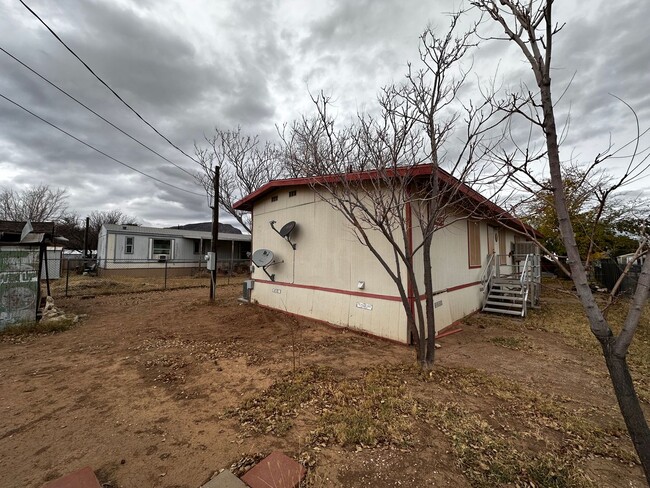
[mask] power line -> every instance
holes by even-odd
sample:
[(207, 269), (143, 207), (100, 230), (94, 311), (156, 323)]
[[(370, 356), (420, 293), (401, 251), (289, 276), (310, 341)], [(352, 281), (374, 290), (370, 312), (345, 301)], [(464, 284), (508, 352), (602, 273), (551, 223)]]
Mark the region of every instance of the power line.
[(190, 191), (166, 182), (135, 168), (132, 166), (119, 160), (86, 142), (80, 139), (49, 121), (31, 111), (17, 102), (0, 93), (0, 97), (23, 110), (43, 122), (89, 148), (118, 163), (142, 175), (160, 183), (178, 190), (191, 194), (203, 197), (206, 195)]
[(49, 26), (44, 20), (40, 17), (22, 0), (20, 0), (23, 6), (38, 19), (59, 42), (77, 59), (81, 62), (88, 71), (110, 91), (141, 120), (168, 143), (187, 157), (198, 164), (200, 164), (200, 162), (177, 146), (165, 136), (161, 133), (150, 123), (142, 116), (130, 105), (112, 88), (99, 76), (92, 70), (93, 69), (77, 55)]
[(77, 103), (123, 134), (161, 158), (195, 179), (195, 175), (175, 163), (159, 153), (139, 140), (132, 136), (85, 104), (45, 77), (12, 54), (0, 46), (0, 50), (47, 83)]

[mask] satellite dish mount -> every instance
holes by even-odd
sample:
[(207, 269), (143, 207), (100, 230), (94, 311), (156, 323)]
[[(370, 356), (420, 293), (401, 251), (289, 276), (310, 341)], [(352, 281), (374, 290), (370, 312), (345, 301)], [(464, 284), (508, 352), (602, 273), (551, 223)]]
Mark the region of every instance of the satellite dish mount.
[(284, 261), (275, 261), (273, 252), (267, 249), (259, 249), (252, 254), (252, 258), (253, 264), (264, 271), (271, 281), (275, 281), (275, 274), (268, 274), (267, 268), (273, 265), (282, 263)]
[(282, 226), (280, 230), (276, 229), (275, 225), (276, 221), (272, 219), (269, 223), (273, 230), (277, 233), (290, 244), (293, 250), (297, 249), (296, 248), (296, 244), (291, 242), (290, 236), (296, 226), (296, 221), (291, 221)]

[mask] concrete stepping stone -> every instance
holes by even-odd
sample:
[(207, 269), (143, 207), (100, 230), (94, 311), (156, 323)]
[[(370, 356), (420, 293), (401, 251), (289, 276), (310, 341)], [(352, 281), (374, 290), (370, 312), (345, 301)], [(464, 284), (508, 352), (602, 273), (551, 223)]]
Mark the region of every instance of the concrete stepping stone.
[(248, 488), (247, 485), (238, 478), (230, 471), (224, 470), (201, 487), (202, 488)]
[(41, 488), (101, 488), (101, 486), (95, 475), (93, 470), (89, 467), (84, 467), (84, 468), (64, 476), (56, 480), (47, 483)]
[(304, 477), (306, 473), (305, 468), (299, 463), (279, 451), (274, 451), (243, 475), (241, 479), (251, 488), (297, 488)]

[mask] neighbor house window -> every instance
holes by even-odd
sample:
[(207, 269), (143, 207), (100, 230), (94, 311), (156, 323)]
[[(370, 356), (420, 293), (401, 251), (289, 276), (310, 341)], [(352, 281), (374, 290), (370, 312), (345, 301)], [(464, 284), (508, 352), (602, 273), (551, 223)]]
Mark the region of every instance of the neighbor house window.
[(289, 197), (293, 197), (296, 196), (297, 192), (296, 190), (291, 190), (293, 191), (289, 191)]
[(153, 244), (152, 253), (155, 255), (162, 254), (171, 255), (171, 239), (153, 239)]
[(271, 198), (271, 202), (276, 202), (278, 200), (278, 196), (276, 195), (277, 196), (272, 196)]
[(481, 266), (480, 229), (480, 222), (471, 220), (468, 220), (468, 259), (470, 268), (476, 268)]
[(200, 252), (200, 240), (193, 240), (193, 253), (195, 254), (199, 254)]
[(134, 237), (126, 237), (125, 240), (125, 254), (133, 254), (134, 241)]

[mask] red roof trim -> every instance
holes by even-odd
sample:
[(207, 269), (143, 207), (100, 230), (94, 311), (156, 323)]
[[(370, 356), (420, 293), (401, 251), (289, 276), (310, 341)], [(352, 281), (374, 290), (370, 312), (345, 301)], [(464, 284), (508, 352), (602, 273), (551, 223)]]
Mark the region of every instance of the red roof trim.
[[(280, 188), (295, 186), (304, 186), (338, 181), (341, 175), (324, 175), (326, 176), (294, 178), (275, 180), (269, 182), (250, 194), (236, 202), (232, 207), (237, 210), (252, 211), (254, 203), (268, 193)], [(503, 209), (444, 170), (439, 167), (439, 177), (443, 182), (451, 184), (461, 183), (459, 187), (462, 193), (494, 213), (502, 216), (504, 220), (509, 221), (526, 233), (532, 233), (538, 237), (544, 237), (537, 230), (524, 223)], [(398, 173), (404, 174), (408, 173), (412, 176), (423, 176), (430, 175), (433, 165), (429, 164), (425, 164), (415, 167), (399, 168)], [(378, 170), (346, 173), (346, 180), (368, 180), (376, 177)]]

